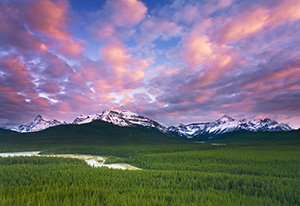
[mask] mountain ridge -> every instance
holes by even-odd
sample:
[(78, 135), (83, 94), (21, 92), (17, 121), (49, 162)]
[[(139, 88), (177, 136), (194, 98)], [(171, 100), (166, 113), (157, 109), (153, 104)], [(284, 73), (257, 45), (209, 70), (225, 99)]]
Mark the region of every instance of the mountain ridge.
[(197, 123), (183, 124), (181, 123), (177, 126), (166, 127), (151, 119), (132, 112), (122, 106), (107, 110), (106, 110), (101, 113), (97, 113), (93, 115), (79, 115), (71, 123), (62, 122), (55, 120), (45, 120), (41, 115), (37, 115), (35, 119), (30, 123), (21, 125), (13, 130), (21, 133), (34, 132), (44, 130), (48, 128), (66, 124), (77, 125), (85, 124), (93, 122), (97, 120), (108, 122), (121, 127), (131, 127), (142, 126), (148, 128), (153, 128), (163, 133), (172, 133), (187, 138), (192, 138), (202, 136), (214, 136), (226, 133), (243, 130), (252, 132), (271, 131), (289, 131), (294, 130), (289, 125), (278, 122), (269, 118), (248, 120), (247, 119), (237, 120), (227, 115), (225, 115), (215, 121), (203, 123)]
[(27, 124), (23, 124), (19, 126), (16, 128), (11, 129), (11, 130), (23, 133), (28, 132), (33, 132), (40, 131), (46, 129), (50, 127), (58, 126), (59, 125), (66, 124), (65, 122), (61, 122), (55, 119), (53, 120), (46, 120), (41, 116), (43, 115), (37, 115), (33, 121)]
[(168, 128), (170, 132), (176, 133), (180, 136), (184, 136), (188, 138), (192, 138), (202, 136), (214, 136), (230, 132), (240, 131), (243, 130), (251, 132), (262, 132), (266, 131), (270, 132), (281, 131), (291, 131), (293, 130), (289, 125), (277, 122), (268, 118), (262, 119), (256, 119), (250, 120), (244, 119), (240, 120), (236, 120), (226, 115), (220, 118), (213, 122), (200, 123), (182, 124), (178, 126), (172, 126)]

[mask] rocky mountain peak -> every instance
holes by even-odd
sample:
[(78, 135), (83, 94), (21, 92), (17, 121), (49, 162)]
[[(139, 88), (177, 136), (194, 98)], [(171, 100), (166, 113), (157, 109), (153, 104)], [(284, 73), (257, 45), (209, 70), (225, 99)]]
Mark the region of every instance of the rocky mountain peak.
[(227, 115), (223, 115), (222, 117), (217, 120), (217, 121), (222, 122), (226, 122), (232, 121), (236, 120), (232, 118)]

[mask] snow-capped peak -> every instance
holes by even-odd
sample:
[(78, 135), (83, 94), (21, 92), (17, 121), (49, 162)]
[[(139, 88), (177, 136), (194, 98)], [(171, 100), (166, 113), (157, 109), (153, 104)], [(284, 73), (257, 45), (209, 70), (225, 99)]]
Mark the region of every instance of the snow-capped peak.
[(226, 115), (225, 115), (223, 116), (216, 121), (221, 122), (229, 122), (234, 121), (236, 120)]
[(144, 117), (135, 113), (134, 113), (123, 107), (118, 107), (113, 109), (104, 111), (101, 115), (100, 119), (104, 121), (109, 122), (115, 125), (126, 127), (130, 127), (138, 125), (142, 126), (155, 128), (162, 132), (167, 132), (167, 128), (152, 120), (146, 117)]
[(14, 131), (23, 132), (21, 133), (27, 132), (31, 132), (40, 131), (46, 129), (50, 127), (57, 126), (63, 124), (64, 124), (57, 120), (53, 120), (51, 121), (43, 119), (44, 118), (40, 115), (37, 115), (33, 121), (27, 124), (23, 125), (21, 125), (17, 128), (13, 129)]
[(133, 116), (139, 116), (139, 115), (130, 111), (122, 106), (118, 107), (116, 107), (112, 109), (104, 111), (103, 114), (106, 113), (104, 114), (111, 113), (116, 113), (126, 118), (128, 117), (129, 118)]
[(111, 111), (120, 112), (129, 112), (129, 110), (122, 106), (118, 107), (116, 107), (112, 109), (111, 110)]
[(289, 131), (293, 129), (286, 124), (280, 124), (276, 121), (272, 120), (268, 118), (262, 119), (247, 120), (247, 119), (240, 120), (236, 120), (226, 115), (220, 118), (213, 122), (203, 123), (194, 123), (186, 125), (182, 124), (176, 127), (177, 126), (168, 127), (169, 131), (174, 132), (180, 135), (180, 136), (184, 136), (190, 138), (203, 135), (207, 135), (211, 136), (240, 130), (245, 130), (254, 132), (265, 131)]
[(91, 115), (85, 116), (87, 115), (81, 115), (75, 118), (71, 124), (84, 124), (89, 123), (93, 121), (101, 119), (100, 118), (100, 114), (94, 114), (96, 115)]
[(101, 114), (90, 115), (88, 116), (81, 115), (76, 118), (72, 123), (73, 124), (84, 124), (89, 123), (96, 120), (100, 120), (108, 122), (118, 126), (127, 127), (133, 127), (138, 125), (155, 128), (163, 132), (168, 132), (167, 128), (152, 120), (148, 118), (144, 117), (132, 112), (127, 109), (123, 107), (117, 107), (112, 109), (103, 111)]
[(42, 116), (41, 115), (37, 115), (34, 120), (34, 122), (39, 122), (43, 120)]
[[(100, 113), (92, 115), (80, 115), (73, 120), (72, 124), (84, 124), (92, 122), (96, 120), (100, 120), (104, 121), (109, 122), (115, 125), (125, 127), (134, 127), (139, 125), (150, 128), (155, 128), (160, 131), (165, 133), (168, 132), (173, 132), (178, 134), (184, 137), (191, 138), (203, 135), (207, 135), (212, 136), (234, 131), (243, 130), (255, 132), (262, 131), (289, 131), (293, 129), (286, 124), (280, 124), (276, 121), (272, 120), (268, 118), (262, 119), (257, 119), (249, 120), (245, 119), (241, 120), (236, 120), (226, 115), (212, 122), (202, 123), (194, 123), (185, 125), (181, 123), (180, 125), (167, 128), (152, 120), (146, 117), (136, 114), (121, 106), (109, 110), (103, 111), (100, 115)], [(67, 123), (56, 120), (49, 121), (44, 119), (41, 115), (37, 115), (33, 121), (28, 124), (21, 125), (17, 128), (11, 129), (19, 132), (31, 132), (43, 130), (50, 127), (56, 126)]]

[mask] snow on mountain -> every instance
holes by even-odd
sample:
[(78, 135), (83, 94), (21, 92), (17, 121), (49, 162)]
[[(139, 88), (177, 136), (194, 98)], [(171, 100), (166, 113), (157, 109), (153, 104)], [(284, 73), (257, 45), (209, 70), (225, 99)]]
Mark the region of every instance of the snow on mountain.
[[(113, 109), (104, 111), (100, 114), (88, 115), (89, 116), (81, 115), (75, 118), (70, 124), (84, 124), (92, 122), (96, 120), (100, 120), (112, 123), (112, 124), (123, 127), (134, 127), (138, 125), (150, 128), (155, 128), (160, 131), (164, 133), (172, 132), (177, 134), (183, 137), (191, 138), (199, 136), (212, 136), (226, 133), (235, 131), (244, 130), (253, 132), (268, 131), (289, 131), (293, 129), (286, 124), (281, 124), (275, 121), (268, 118), (264, 119), (260, 119), (248, 120), (245, 119), (241, 120), (236, 120), (226, 115), (217, 120), (213, 122), (201, 123), (194, 123), (185, 125), (181, 124), (178, 126), (172, 126), (168, 128), (161, 125), (155, 121), (148, 118), (129, 111), (123, 107), (118, 107)], [(11, 129), (12, 130), (24, 133), (25, 132), (33, 132), (42, 130), (46, 129), (50, 127), (56, 126), (67, 123), (54, 120), (50, 121), (48, 120), (44, 120), (42, 116), (38, 115), (33, 121), (28, 124), (21, 125), (17, 128)]]
[(61, 121), (55, 120), (50, 121), (48, 120), (44, 120), (42, 116), (41, 115), (37, 115), (35, 119), (31, 122), (27, 124), (23, 125), (21, 125), (13, 130), (15, 131), (24, 133), (25, 132), (31, 132), (40, 131), (46, 129), (50, 127), (57, 126), (66, 123), (59, 122)]
[[(104, 111), (100, 114), (88, 115), (81, 115), (75, 118), (70, 124), (86, 124), (98, 120), (106, 121), (118, 126), (127, 127), (133, 127), (137, 125), (148, 127), (155, 128), (162, 132), (168, 132), (167, 128), (152, 120), (148, 118), (139, 115), (135, 113), (131, 112), (123, 107), (118, 107), (113, 109)], [(54, 120), (52, 121), (44, 120), (41, 115), (38, 115), (33, 121), (28, 124), (21, 125), (17, 128), (12, 129), (12, 130), (24, 133), (25, 132), (31, 132), (40, 131), (46, 129), (50, 127), (57, 126), (63, 124), (68, 124), (59, 122), (61, 121)]]
[(171, 132), (174, 132), (184, 137), (191, 138), (198, 136), (205, 135), (212, 136), (240, 130), (253, 131), (251, 132), (270, 131), (289, 131), (293, 129), (286, 124), (280, 124), (277, 122), (268, 118), (261, 120), (263, 119), (245, 120), (247, 119), (240, 120), (236, 120), (226, 115), (217, 120), (213, 122), (203, 123), (194, 123), (186, 125), (182, 124), (178, 126), (172, 126), (167, 129)]
[(84, 124), (89, 123), (96, 120), (99, 120), (101, 116), (100, 114), (96, 114), (94, 115), (88, 115), (90, 116), (80, 115), (80, 116), (75, 118), (71, 124)]
[(272, 120), (268, 118), (264, 118), (266, 119), (255, 119), (251, 121), (243, 119), (244, 120), (240, 120), (240, 127), (245, 130), (257, 132), (258, 131), (289, 131), (293, 129), (289, 126), (289, 125), (281, 123), (280, 124), (276, 121)]
[(124, 127), (131, 127), (137, 125), (155, 128), (162, 132), (167, 132), (168, 130), (167, 128), (152, 120), (146, 117), (138, 115), (138, 114), (131, 112), (123, 107), (118, 107), (113, 109), (104, 111), (99, 118), (103, 121), (109, 122), (115, 125), (121, 126)]

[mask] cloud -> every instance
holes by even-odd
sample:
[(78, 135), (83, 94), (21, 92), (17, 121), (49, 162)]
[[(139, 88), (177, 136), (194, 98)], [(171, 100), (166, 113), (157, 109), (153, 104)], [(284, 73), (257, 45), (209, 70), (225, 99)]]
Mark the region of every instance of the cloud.
[(110, 72), (111, 72), (108, 78), (104, 80), (97, 81), (96, 86), (96, 90), (102, 90), (107, 91), (109, 90), (113, 92), (124, 93), (129, 91), (140, 86), (145, 75), (144, 69), (149, 65), (148, 61), (143, 59), (138, 59), (133, 57), (129, 55), (125, 47), (120, 43), (113, 43), (101, 48), (100, 53), (102, 54), (102, 58), (103, 62), (107, 65)]
[(35, 0), (33, 1), (7, 1), (1, 2), (0, 16), (1, 20), (0, 26), (1, 40), (0, 40), (4, 47), (8, 49), (15, 48), (22, 49), (24, 54), (32, 51), (43, 53), (49, 50), (57, 51), (69, 57), (77, 57), (83, 50), (84, 41), (79, 39), (72, 40), (72, 34), (69, 28), (70, 18), (69, 5), (67, 1), (62, 0), (58, 1), (40, 0)]
[(33, 85), (31, 81), (29, 80), (33, 80), (33, 78), (30, 73), (28, 69), (18, 58), (7, 57), (5, 58), (1, 58), (0, 61), (0, 71), (3, 72), (2, 76), (4, 80), (4, 81), (1, 82), (11, 87), (14, 87), (16, 90), (21, 91), (24, 89), (30, 89)]
[(215, 12), (219, 10), (221, 10), (231, 5), (232, 1), (233, 0), (213, 0), (207, 1), (185, 0), (175, 0), (166, 5), (162, 7), (159, 7), (153, 11), (150, 12), (154, 14), (152, 15), (157, 15), (161, 17), (162, 18), (168, 19), (172, 19), (174, 22), (182, 24), (192, 24), (198, 23), (209, 17)]
[(12, 47), (19, 48), (22, 52), (37, 51), (41, 52), (41, 51), (45, 50), (43, 42), (38, 38), (32, 35), (26, 28), (24, 24), (20, 15), (21, 11), (14, 6), (14, 4), (9, 1), (0, 1), (0, 33), (1, 37), (0, 40), (1, 46), (4, 50), (8, 51), (12, 49)]
[(280, 25), (290, 22), (296, 21), (300, 19), (300, 2), (297, 0), (293, 0), (289, 1), (278, 1), (279, 3), (275, 2), (274, 6), (264, 5), (260, 5), (253, 8), (253, 7), (248, 10), (245, 10), (239, 14), (235, 16), (225, 19), (225, 25), (224, 20), (220, 19), (220, 29), (216, 30), (215, 35), (219, 41), (224, 42), (234, 42), (252, 35), (256, 34), (265, 30), (269, 30)]
[(107, 23), (101, 23), (103, 22), (94, 24), (92, 28), (90, 28), (90, 29), (96, 38), (97, 39), (108, 39), (112, 37), (113, 37), (114, 33), (115, 33), (115, 29), (114, 25)]
[(193, 68), (194, 68), (202, 64), (204, 60), (208, 58), (212, 53), (213, 51), (212, 46), (213, 46), (208, 37), (204, 35), (199, 35), (195, 36), (193, 35), (186, 40), (185, 45), (185, 53), (184, 51), (186, 62)]
[(169, 40), (169, 39), (174, 37), (181, 36), (183, 31), (181, 27), (175, 23), (167, 20), (161, 19), (155, 17), (151, 17), (142, 22), (140, 26), (139, 25), (140, 33), (137, 37), (137, 41), (139, 44), (147, 44), (152, 42), (157, 39)]
[[(154, 119), (168, 125), (174, 124), (214, 120), (225, 114), (235, 117), (268, 117), (295, 123), (295, 117), (300, 115), (298, 107), (299, 101), (300, 69), (299, 34), (300, 4), (298, 0), (282, 1), (233, 1), (229, 0), (195, 1), (180, 0), (164, 2), (150, 10), (139, 0), (111, 0), (105, 2), (100, 10), (88, 14), (79, 9), (74, 12), (71, 1), (61, 0), (36, 0), (28, 1), (0, 1), (0, 121), (15, 124), (31, 121), (38, 114), (45, 114), (50, 118), (59, 118), (69, 121), (79, 114), (92, 114), (122, 103), (131, 110)], [(74, 15), (87, 17), (74, 22)], [(94, 39), (87, 39), (92, 32)]]
[(181, 46), (176, 53), (179, 53), (183, 62), (188, 70), (195, 70), (192, 79), (184, 90), (192, 90), (199, 89), (205, 86), (212, 84), (222, 78), (230, 72), (233, 72), (241, 63), (241, 58), (233, 47), (220, 43), (215, 42), (211, 40), (209, 36), (202, 32), (204, 31), (200, 29), (197, 29), (204, 24), (200, 24), (195, 26), (189, 35), (182, 39)]
[(35, 0), (31, 1), (24, 5), (23, 9), (22, 16), (28, 24), (31, 29), (39, 32), (56, 40), (61, 41), (68, 41), (71, 36), (67, 26), (68, 21), (69, 21), (67, 12), (69, 5), (67, 1), (61, 0), (55, 2), (48, 0)]
[[(2, 120), (14, 125), (29, 121), (38, 114), (46, 114), (55, 115), (50, 111), (58, 111), (60, 105), (66, 104), (70, 100), (66, 97), (70, 94), (75, 93), (79, 90), (72, 91), (74, 84), (68, 81), (74, 73), (73, 68), (66, 62), (66, 58), (72, 57), (83, 58), (81, 54), (84, 44), (82, 40), (78, 39), (72, 40), (73, 35), (69, 29), (70, 19), (69, 5), (67, 1), (45, 1), (36, 0), (32, 1), (0, 1), (0, 51), (1, 95), (0, 107)], [(83, 87), (79, 91), (89, 90), (84, 88), (86, 83), (81, 82), (77, 87)], [(64, 92), (70, 92), (67, 96)], [(60, 57), (56, 54), (59, 53)]]
[[(280, 2), (278, 4), (268, 7), (262, 4), (251, 7), (245, 12), (239, 8), (234, 16), (222, 16), (226, 26), (220, 26), (222, 21), (219, 17), (206, 17), (204, 23), (194, 24), (192, 29), (184, 36), (179, 44), (170, 54), (173, 61), (180, 58), (181, 68), (167, 74), (166, 68), (156, 70), (160, 73), (149, 81), (148, 87), (156, 97), (156, 103), (160, 109), (154, 106), (144, 110), (149, 116), (153, 111), (153, 117), (160, 119), (164, 115), (175, 116), (185, 122), (200, 121), (204, 115), (207, 120), (213, 120), (224, 114), (239, 118), (242, 113), (246, 117), (252, 118), (257, 117), (266, 117), (274, 118), (280, 121), (288, 119), (299, 112), (295, 105), (299, 102), (299, 78), (298, 59), (300, 55), (295, 46), (295, 40), (299, 26), (297, 22), (296, 8), (292, 10), (291, 5), (295, 5), (299, 2), (288, 3)], [(287, 10), (288, 14), (281, 14), (281, 6)], [(272, 18), (268, 17), (265, 22), (265, 15), (272, 15)], [(216, 38), (217, 33), (222, 40)], [(169, 64), (169, 68), (177, 67)], [(165, 122), (172, 122), (171, 118)], [(280, 18), (275, 16), (280, 13)], [(245, 2), (240, 5), (245, 6)], [(234, 40), (234, 44), (230, 43)]]
[(115, 0), (111, 1), (108, 1), (105, 9), (107, 12), (111, 12), (111, 17), (112, 24), (113, 24), (119, 27), (126, 25), (132, 25), (136, 24), (142, 20), (145, 16), (147, 9), (144, 4), (140, 1), (136, 0)]
[(94, 35), (94, 37), (100, 41), (110, 39), (115, 39), (117, 36), (124, 35), (123, 30), (129, 29), (139, 23), (145, 17), (147, 10), (146, 6), (140, 1), (136, 0), (111, 0), (106, 2), (103, 8), (99, 13), (98, 20), (92, 24), (89, 28), (90, 32)]
[(44, 83), (40, 85), (40, 89), (44, 92), (49, 93), (56, 93), (60, 91), (60, 89), (61, 89), (59, 85), (52, 83)]
[(32, 75), (29, 68), (17, 57), (2, 57), (0, 60), (0, 72), (2, 73), (1, 77), (0, 88), (0, 114), (2, 118), (6, 120), (9, 125), (17, 119), (16, 123), (20, 123), (29, 115), (31, 115), (37, 111), (48, 111), (50, 104), (47, 99), (40, 97), (36, 89), (34, 84), (32, 83), (35, 79)]
[(59, 47), (58, 51), (59, 51), (64, 55), (68, 57), (77, 57), (82, 53), (84, 49), (84, 45), (83, 41), (79, 40), (74, 40), (76, 41), (69, 40)]

